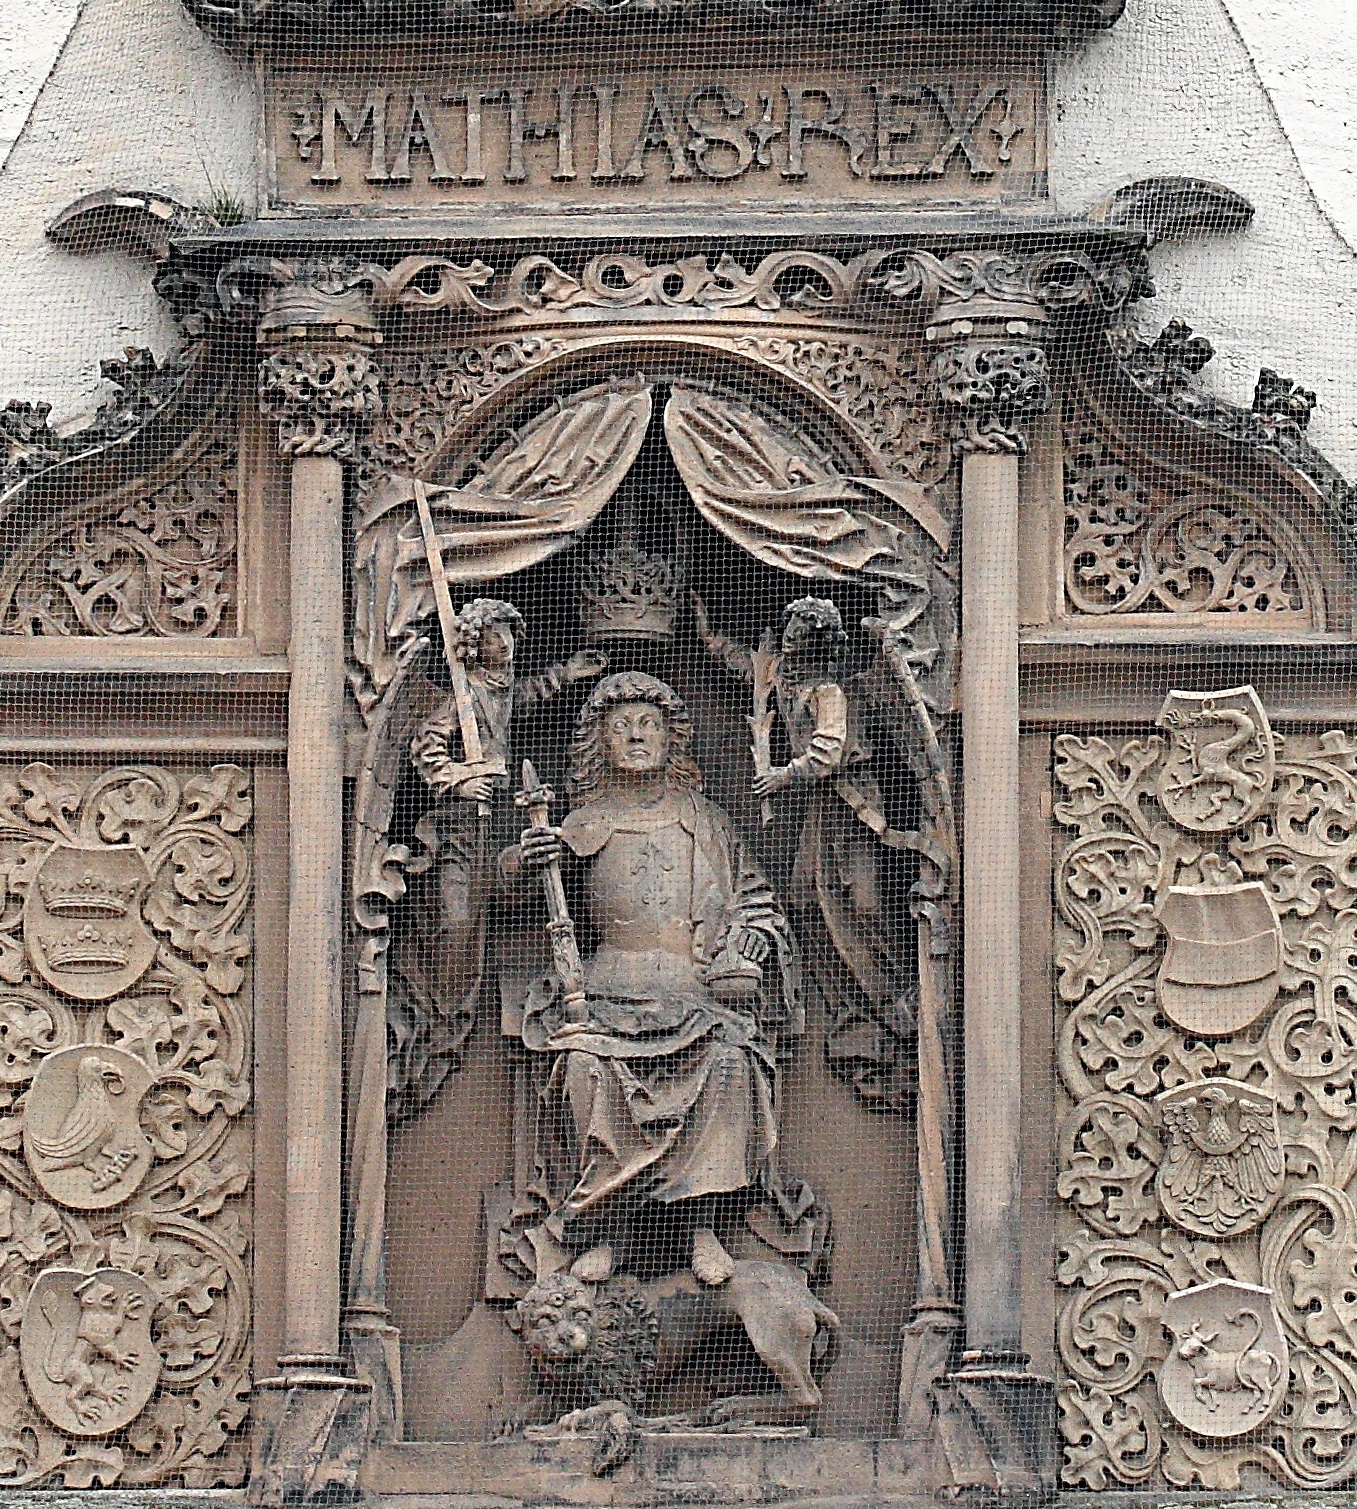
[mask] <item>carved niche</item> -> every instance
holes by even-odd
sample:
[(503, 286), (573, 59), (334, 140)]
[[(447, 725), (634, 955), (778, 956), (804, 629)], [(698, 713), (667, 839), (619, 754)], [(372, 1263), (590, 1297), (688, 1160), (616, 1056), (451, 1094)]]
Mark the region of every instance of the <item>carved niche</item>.
[(1317, 1490), (1343, 1483), (1357, 1467), (1357, 1325), (1352, 1306), (1357, 1214), (1349, 1189), (1357, 1162), (1357, 884), (1357, 745), (1348, 731), (1273, 733), (1251, 687), (1204, 695), (1168, 694), (1160, 729), (1116, 738), (1064, 735), (1055, 740), (1055, 818), (1069, 833), (1056, 869), (1059, 1075), (1067, 1101), (1058, 1139), (1061, 1406), (1065, 1485), (1095, 1489), (1140, 1486), (1235, 1490), (1268, 1480)]
[(237, 1486), (247, 1471), (241, 1434), (249, 1392), (250, 1310), (247, 1258), (251, 1143), (246, 1117), (252, 1049), (248, 978), (252, 800), (247, 772), (229, 763), (186, 775), (147, 765), (70, 772), (38, 763), (0, 770), (0, 856), (6, 887), (0, 926), (0, 1484), (7, 1487), (182, 1484), (189, 1487)]
[(237, 458), (234, 440), (222, 426), (209, 426), (158, 473), (66, 511), (29, 534), (0, 571), (0, 634), (45, 637), (168, 638), (229, 637), (237, 632)]

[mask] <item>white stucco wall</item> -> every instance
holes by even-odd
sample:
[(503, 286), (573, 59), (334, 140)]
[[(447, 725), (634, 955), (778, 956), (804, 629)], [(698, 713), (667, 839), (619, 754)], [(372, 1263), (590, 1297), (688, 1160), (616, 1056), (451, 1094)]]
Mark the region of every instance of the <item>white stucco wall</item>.
[[(1133, 0), (1117, 27), (1056, 59), (1053, 66), (1052, 188), (1059, 208), (1080, 213), (1125, 183), (1156, 174), (1213, 178), (1247, 195), (1258, 209), (1247, 233), (1158, 249), (1152, 254), (1160, 296), (1143, 311), (1147, 331), (1180, 314), (1217, 346), (1206, 377), (1224, 396), (1247, 403), (1259, 365), (1270, 365), (1319, 391), (1312, 436), (1350, 476), (1357, 473), (1357, 35), (1348, 0)], [(251, 81), (189, 21), (175, 0), (10, 0), (0, 8), (0, 156), (17, 133), (0, 181), (0, 395), (48, 399), (60, 417), (78, 417), (98, 391), (98, 361), (131, 343), (165, 351), (174, 334), (141, 266), (116, 253), (89, 259), (57, 251), (42, 236), (45, 222), (81, 194), (109, 186), (150, 188), (189, 203), (206, 203), (213, 185), (232, 189), (253, 206), (255, 108)]]
[[(1061, 210), (1082, 213), (1119, 186), (1152, 176), (1179, 175), (1215, 180), (1247, 196), (1257, 209), (1246, 232), (1156, 248), (1151, 255), (1159, 297), (1143, 306), (1141, 320), (1149, 332), (1177, 314), (1212, 341), (1217, 352), (1204, 377), (1222, 396), (1247, 405), (1259, 366), (1268, 365), (1316, 390), (1320, 403), (1311, 426), (1311, 438), (1349, 475), (1357, 475), (1357, 256), (1338, 228), (1357, 226), (1351, 108), (1353, 85), (1334, 76), (1357, 73), (1357, 28), (1346, 0), (1310, 0), (1304, 7), (1268, 0), (1131, 0), (1118, 26), (1057, 60), (1053, 70), (1052, 189)], [(1314, 34), (1334, 50), (1323, 59), (1309, 53), (1310, 17), (1324, 18)], [(1286, 106), (1278, 108), (1255, 63), (1250, 47), (1267, 62), (1267, 74)]]
[[(126, 345), (147, 346), (162, 356), (174, 342), (173, 326), (149, 284), (148, 267), (119, 252), (79, 257), (47, 242), (43, 227), (55, 214), (84, 194), (111, 187), (150, 189), (189, 204), (207, 203), (214, 183), (253, 199), (255, 103), (252, 81), (192, 23), (177, 0), (84, 0), (62, 46), (52, 45), (72, 0), (37, 0), (30, 8), (55, 29), (8, 23), (0, 38), (0, 66), (12, 78), (50, 68), (0, 174), (0, 401), (11, 396), (52, 402), (54, 421), (79, 415), (99, 393), (98, 360), (120, 354)], [(2, 0), (6, 17), (32, 0)]]

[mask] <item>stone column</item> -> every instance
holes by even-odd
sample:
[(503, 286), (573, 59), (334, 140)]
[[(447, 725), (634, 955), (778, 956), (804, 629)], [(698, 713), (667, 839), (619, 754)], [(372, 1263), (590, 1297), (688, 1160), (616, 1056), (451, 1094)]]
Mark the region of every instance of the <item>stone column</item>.
[(1051, 406), (1044, 351), (1045, 311), (1036, 301), (980, 297), (939, 307), (927, 330), (939, 393), (953, 415), (953, 440), (961, 454), (962, 591), (961, 718), (963, 770), (964, 1070), (966, 1227), (965, 1298), (966, 1349), (961, 1370), (948, 1380), (972, 1441), (953, 1455), (952, 1468), (962, 1487), (1017, 1489), (1035, 1486), (1050, 1382), (1029, 1376), (1021, 1346), (1021, 1061), (1019, 867), (1018, 527), (1023, 423)]
[(257, 336), (265, 352), (258, 379), (261, 411), (278, 422), (279, 450), (290, 459), (289, 922), (287, 992), (287, 1105), (285, 1354), (278, 1359), (280, 1375), (259, 1383), (250, 1500), (271, 1505), (353, 1494), (366, 1437), (370, 1385), (346, 1374), (340, 1353), (343, 1120), (344, 758), (345, 638), (344, 609), (344, 461), (352, 458), (360, 427), (381, 408), (380, 375), (370, 349), (382, 339), (360, 293), (307, 278), (304, 274), (267, 294)]

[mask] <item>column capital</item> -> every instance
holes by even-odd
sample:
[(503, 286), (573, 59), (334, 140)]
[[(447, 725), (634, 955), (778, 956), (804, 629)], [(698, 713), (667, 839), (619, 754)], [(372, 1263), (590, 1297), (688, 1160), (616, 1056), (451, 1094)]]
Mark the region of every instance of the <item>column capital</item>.
[(352, 461), (361, 432), (383, 408), (382, 371), (373, 351), (383, 339), (365, 290), (344, 266), (323, 262), (304, 262), (286, 266), (287, 277), (268, 289), (262, 297), (255, 337), (262, 351), (257, 390), (262, 414), (277, 421), (279, 451), (288, 456), (321, 455)]
[(949, 412), (954, 445), (961, 451), (1025, 453), (1028, 447), (1027, 422), (1051, 409), (1052, 395), (1045, 350), (1047, 319), (1045, 307), (1036, 301), (979, 298), (939, 305), (924, 334), (932, 354), (930, 370), (939, 395)]

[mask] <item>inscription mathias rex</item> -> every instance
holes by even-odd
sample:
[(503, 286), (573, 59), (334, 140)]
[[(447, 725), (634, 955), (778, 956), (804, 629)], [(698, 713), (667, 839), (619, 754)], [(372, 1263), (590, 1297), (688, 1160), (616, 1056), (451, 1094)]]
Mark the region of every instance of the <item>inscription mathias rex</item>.
[(275, 197), (286, 203), (379, 203), (506, 200), (517, 203), (642, 198), (708, 197), (721, 184), (735, 184), (737, 198), (790, 199), (816, 188), (836, 198), (939, 197), (1026, 193), (1040, 162), (1035, 95), (1030, 83), (970, 77), (892, 79), (774, 78), (729, 72), (704, 79), (670, 71), (661, 78), (552, 77), (529, 84), (485, 78), (313, 87), (279, 90), (274, 105)]

